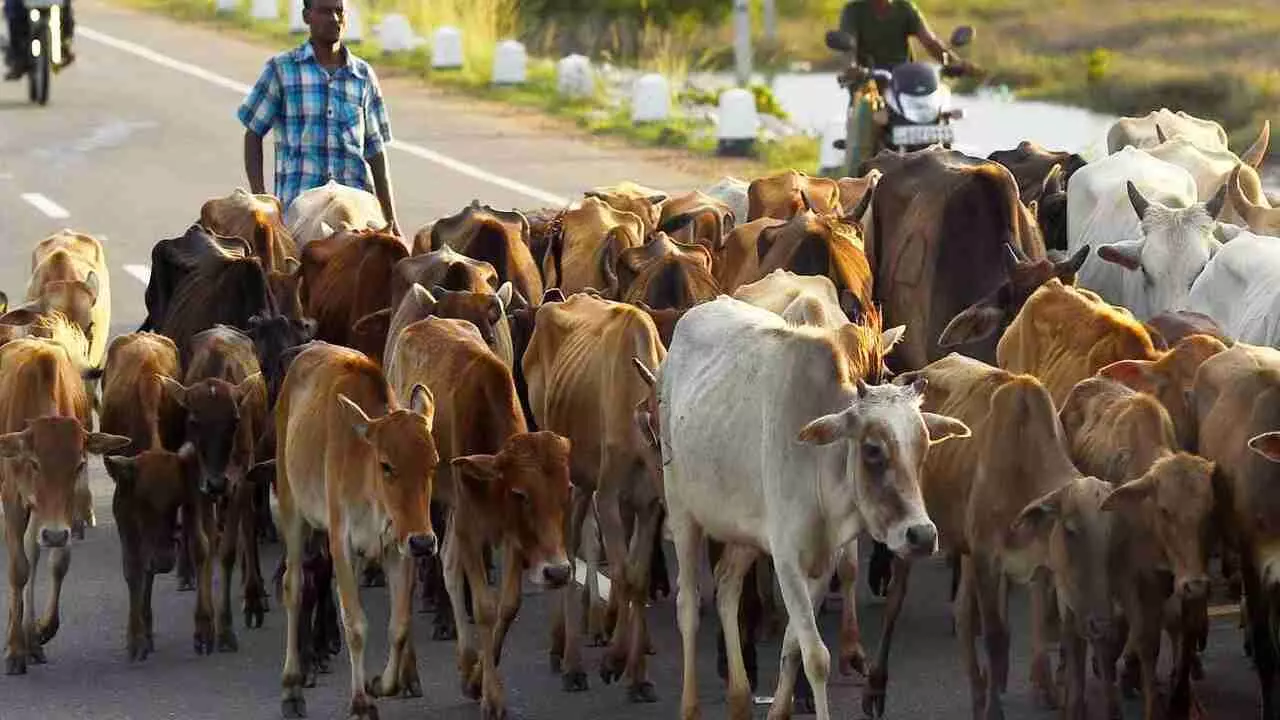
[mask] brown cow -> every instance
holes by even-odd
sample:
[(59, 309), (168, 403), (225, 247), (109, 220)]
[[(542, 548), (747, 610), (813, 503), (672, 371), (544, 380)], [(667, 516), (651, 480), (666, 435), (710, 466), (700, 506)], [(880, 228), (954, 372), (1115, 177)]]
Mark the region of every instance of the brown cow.
[(747, 222), (766, 217), (788, 220), (809, 208), (825, 213), (841, 213), (840, 188), (835, 180), (823, 177), (813, 177), (795, 170), (788, 170), (775, 175), (755, 179), (749, 185)]
[(354, 326), (360, 319), (380, 309), (391, 307), (393, 299), (391, 289), (396, 264), (408, 256), (408, 250), (398, 237), (390, 233), (371, 230), (341, 231), (322, 240), (307, 243), (302, 250), (302, 284), (300, 292), (306, 315), (316, 320), (317, 326), (315, 337), (323, 341), (352, 347), (373, 357), (381, 352), (383, 336), (355, 333)]
[(785, 225), (788, 221), (765, 217), (736, 226), (725, 238), (722, 249), (716, 255), (713, 270), (717, 282), (724, 292), (733, 292), (740, 285), (750, 281), (739, 282), (739, 278), (759, 279), (758, 239), (765, 230)]
[(1210, 336), (1218, 340), (1228, 347), (1234, 343), (1234, 339), (1229, 337), (1216, 321), (1203, 313), (1187, 310), (1169, 310), (1143, 322), (1157, 349), (1167, 350), (1181, 342), (1184, 338), (1197, 334)]
[(598, 198), (587, 197), (578, 208), (566, 211), (557, 222), (558, 230), (550, 237), (542, 268), (545, 287), (558, 287), (567, 297), (589, 287), (599, 290), (608, 296), (616, 296), (618, 280), (615, 273), (616, 260), (624, 250), (642, 245), (646, 236), (643, 222), (636, 214), (617, 210)]
[[(563, 587), (572, 577), (564, 545), (563, 520), (569, 501), (569, 440), (552, 432), (527, 432), (510, 369), (487, 346), (471, 324), (457, 319), (429, 318), (411, 325), (398, 334), (388, 361), (387, 380), (403, 399), (417, 382), (427, 386), (436, 400), (433, 433), (440, 455), (434, 488), (437, 501), (450, 509), (442, 561), (454, 619), (464, 617), (464, 582), (469, 586), (479, 637), (479, 648), (465, 623), (458, 632), (458, 662), (465, 694), (481, 701), (481, 717), (505, 717), (505, 697), (497, 670), (504, 640), (521, 604), (521, 567), (535, 585)], [(499, 598), (488, 583), (484, 550), (488, 547), (501, 548), (503, 556)], [(411, 585), (398, 588), (408, 604)]]
[(254, 251), (247, 241), (237, 237), (225, 237), (214, 234), (198, 223), (193, 223), (181, 236), (159, 240), (152, 248), (150, 272), (144, 296), (147, 315), (138, 331), (155, 330), (161, 328), (167, 317), (176, 292), (187, 276), (192, 273), (210, 256), (218, 256), (228, 259), (237, 259), (252, 256)]
[(476, 292), (495, 292), (500, 286), (497, 270), (490, 263), (470, 257), (447, 245), (427, 253), (412, 256), (397, 263), (392, 280), (391, 290), (392, 308), (399, 307), (400, 300), (414, 283), (429, 287), (440, 286), (450, 290)]
[(732, 211), (727, 204), (700, 191), (695, 191), (666, 201), (662, 207), (661, 217), (657, 229), (670, 234), (682, 243), (702, 245), (712, 252), (718, 252), (723, 246), (725, 235), (733, 229), (736, 219)]
[(1274, 718), (1280, 714), (1280, 700), (1276, 696), (1277, 662), (1275, 619), (1280, 588), (1280, 556), (1280, 503), (1274, 489), (1280, 480), (1280, 437), (1274, 431), (1280, 423), (1280, 350), (1239, 343), (1204, 362), (1197, 374), (1193, 390), (1199, 418), (1199, 453), (1216, 464), (1215, 486), (1225, 544), (1239, 553), (1245, 600), (1246, 646), (1251, 648), (1261, 690), (1261, 717)]
[(633, 304), (643, 304), (652, 309), (686, 309), (700, 302), (715, 298), (720, 292), (711, 271), (712, 253), (702, 245), (677, 242), (663, 231), (657, 231), (646, 245), (622, 251), (615, 270), (618, 280), (618, 300)]
[[(60, 624), (59, 601), (63, 583), (70, 564), (69, 536), (76, 509), (76, 490), (87, 481), (86, 454), (102, 454), (129, 445), (129, 438), (86, 430), (90, 411), (81, 376), (76, 370), (68, 351), (58, 342), (36, 338), (19, 338), (0, 347), (0, 495), (3, 506), (10, 581), (6, 673), (25, 675), (28, 663), (45, 663), (44, 647), (56, 634)], [(34, 577), (41, 547), (52, 549), (52, 584), (45, 616), (36, 621)]]
[[(537, 311), (534, 332), (522, 361), (532, 409), (539, 427), (567, 437), (572, 444), (571, 475), (576, 490), (569, 525), (569, 550), (576, 552), (581, 541), (583, 523), (593, 497), (619, 612), (610, 648), (602, 660), (601, 673), (606, 682), (625, 676), (629, 679), (628, 698), (636, 702), (654, 702), (656, 698), (645, 669), (645, 611), (652, 546), (658, 529), (661, 495), (645, 468), (646, 447), (637, 440), (632, 417), (636, 404), (649, 395), (649, 388), (631, 365), (633, 356), (650, 369), (656, 368), (666, 354), (650, 316), (635, 307), (579, 293), (562, 302), (544, 303)], [(563, 659), (563, 680), (566, 691), (581, 691), (587, 688), (575, 611), (580, 594), (568, 588), (552, 630), (552, 667)], [(635, 533), (625, 531), (623, 513), (634, 514)], [(588, 562), (587, 573), (592, 579), (596, 564)]]
[(496, 271), (497, 285), (510, 281), (517, 292), (530, 303), (536, 304), (541, 301), (543, 287), (539, 264), (529, 249), (530, 226), (528, 221), (519, 211), (498, 211), (474, 201), (456, 215), (435, 221), (430, 234), (430, 248), (422, 249), (415, 246), (415, 256), (440, 249), (446, 245), (464, 255), (489, 264)]
[(254, 195), (241, 188), (237, 188), (228, 195), (210, 199), (202, 205), (199, 223), (219, 236), (239, 238), (248, 243), (255, 255), (262, 259), (264, 265), (269, 271), (282, 272), (286, 270), (289, 259), (297, 257), (298, 249), (283, 222), (283, 210), (277, 197), (264, 194)]
[(1017, 184), (1023, 202), (1029, 204), (1040, 199), (1048, 189), (1051, 176), (1057, 175), (1057, 189), (1065, 190), (1070, 178), (1076, 171), (1085, 166), (1086, 162), (1079, 154), (1063, 151), (1049, 150), (1031, 141), (1022, 141), (1015, 149), (994, 151), (986, 158), (1006, 167), (1012, 174)]
[[(1129, 627), (1128, 643), (1141, 667), (1145, 719), (1156, 718), (1155, 670), (1162, 628), (1165, 624), (1165, 602), (1199, 604), (1195, 613), (1174, 613), (1168, 628), (1179, 660), (1174, 685), (1187, 693), (1198, 628), (1208, 621), (1204, 614), (1209, 583), (1206, 571), (1211, 522), (1214, 510), (1213, 463), (1180, 451), (1170, 416), (1155, 398), (1105, 378), (1089, 378), (1075, 385), (1059, 413), (1075, 465), (1081, 470), (1117, 486), (1101, 507), (1118, 514), (1112, 528), (1112, 563), (1092, 571), (1109, 573), (1112, 591), (1123, 608)], [(1166, 584), (1171, 573), (1174, 583)]]
[(149, 449), (177, 450), (183, 439), (182, 410), (165, 393), (160, 377), (177, 380), (181, 375), (176, 345), (168, 337), (150, 332), (136, 332), (116, 337), (109, 346), (102, 379), (103, 394), (100, 424), (104, 432), (130, 437), (132, 443), (125, 455), (134, 455)]
[(27, 290), (27, 301), (48, 297), (50, 307), (59, 310), (79, 326), (89, 343), (86, 365), (100, 369), (105, 358), (111, 313), (110, 279), (104, 250), (100, 241), (90, 235), (63, 230), (42, 240), (32, 252), (31, 275)]
[[(937, 343), (942, 331), (955, 315), (990, 294), (1008, 279), (1003, 261), (1006, 242), (1034, 261), (1047, 256), (1034, 218), (1020, 200), (1012, 174), (1001, 165), (937, 147), (904, 154), (882, 153), (864, 164), (864, 172), (879, 168), (884, 174), (874, 193), (864, 242), (868, 262), (873, 269), (876, 299), (882, 303), (886, 324), (906, 324), (907, 334), (895, 349), (893, 367), (907, 370), (922, 367), (946, 353)], [(957, 349), (963, 354), (990, 362), (995, 360), (994, 338)]]
[[(251, 339), (234, 328), (220, 325), (193, 337), (193, 353), (182, 382), (159, 376), (168, 397), (184, 410), (186, 428), (184, 444), (194, 445), (199, 493), (190, 511), (183, 511), (185, 552), (198, 572), (195, 620), (195, 647), (197, 654), (212, 654), (215, 638), (220, 652), (235, 652), (239, 649), (231, 616), (231, 576), (240, 551), (244, 550), (243, 587), (245, 619), (249, 627), (261, 627), (266, 596), (258, 558), (252, 471), (256, 439), (265, 428), (266, 392)], [(220, 594), (214, 616), (213, 578), (215, 550), (221, 566)], [(184, 558), (179, 570), (180, 582), (188, 576)]]
[(172, 340), (178, 348), (180, 363), (186, 365), (192, 357), (194, 336), (219, 324), (247, 330), (251, 316), (266, 314), (275, 308), (266, 273), (258, 257), (231, 257), (215, 254), (204, 257), (192, 272), (184, 276), (177, 288), (157, 329)]
[(666, 216), (666, 205), (669, 201), (669, 195), (664, 192), (643, 186), (630, 181), (625, 181), (614, 186), (600, 187), (584, 192), (584, 197), (602, 200), (615, 210), (631, 213), (638, 217), (643, 225), (642, 238), (657, 230)]
[[(360, 601), (354, 563), (357, 555), (381, 559), (393, 583), (410, 581), (413, 575), (407, 558), (434, 554), (436, 546), (428, 509), (438, 454), (432, 436), (434, 404), (430, 391), (418, 384), (410, 390), (408, 408), (402, 408), (377, 365), (359, 351), (315, 341), (300, 352), (291, 363), (275, 411), (277, 440), (276, 484), (281, 532), (285, 541), (287, 559), (284, 586), (287, 626), (282, 685), (282, 713), (285, 718), (305, 717), (306, 711), (302, 690), (305, 668), (298, 653), (311, 651), (299, 642), (299, 599), (306, 526), (328, 532), (330, 552), (337, 581), (351, 669), (351, 715), (372, 719), (378, 714), (365, 681), (364, 657), (367, 622)], [(374, 690), (387, 695), (398, 689), (420, 692), (416, 663), (404, 664), (410, 609), (395, 600), (401, 595), (393, 590), (388, 663)]]
[[(920, 370), (907, 373), (894, 380), (905, 385), (923, 376), (929, 382), (922, 410), (956, 417), (971, 428), (973, 439), (966, 443), (948, 443), (930, 450), (922, 477), (922, 491), (928, 513), (937, 525), (941, 546), (961, 557), (961, 580), (955, 605), (962, 660), (971, 683), (974, 717), (1002, 717), (1001, 702), (1009, 671), (1009, 632), (1002, 609), (1001, 577), (1032, 586), (1032, 683), (1038, 694), (1053, 699), (1052, 681), (1042, 625), (1049, 584), (1041, 569), (1048, 569), (1060, 588), (1076, 590), (1062, 629), (1068, 637), (1077, 637), (1082, 625), (1095, 637), (1107, 628), (1102, 606), (1088, 601), (1099, 594), (1084, 569), (1098, 567), (1106, 558), (1090, 556), (1087, 563), (1080, 560), (1086, 548), (1094, 547), (1102, 524), (1080, 522), (1081, 548), (1070, 563), (1062, 548), (1062, 529), (1080, 519), (1094, 517), (1109, 488), (1099, 480), (1085, 477), (1072, 465), (1050, 394), (1036, 377), (1011, 373), (954, 352)], [(889, 642), (904, 595), (910, 565), (900, 560), (895, 562), (880, 659), (873, 665), (863, 702), (865, 711), (883, 713)], [(1068, 678), (1068, 700), (1082, 697), (1084, 676), (1075, 670)], [(987, 672), (979, 671), (973, 644), (979, 633), (984, 638)], [(1080, 669), (1084, 657), (1078, 653), (1071, 666)]]

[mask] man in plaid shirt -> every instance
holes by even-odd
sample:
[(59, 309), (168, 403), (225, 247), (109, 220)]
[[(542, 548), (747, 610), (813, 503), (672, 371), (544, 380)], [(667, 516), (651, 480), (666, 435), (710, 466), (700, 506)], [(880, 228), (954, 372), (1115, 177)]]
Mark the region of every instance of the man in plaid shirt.
[(367, 62), (355, 56), (340, 41), (346, 25), (344, 0), (304, 0), (303, 19), (311, 30), (308, 42), (293, 50), (281, 53), (268, 60), (262, 73), (237, 113), (246, 130), (244, 138), (244, 163), (252, 193), (264, 193), (263, 138), (270, 129), (275, 129), (275, 194), (286, 208), (304, 190), (324, 185), (329, 180), (376, 194), (393, 233), (399, 235), (385, 149), (392, 139), (387, 112), (375, 72)]

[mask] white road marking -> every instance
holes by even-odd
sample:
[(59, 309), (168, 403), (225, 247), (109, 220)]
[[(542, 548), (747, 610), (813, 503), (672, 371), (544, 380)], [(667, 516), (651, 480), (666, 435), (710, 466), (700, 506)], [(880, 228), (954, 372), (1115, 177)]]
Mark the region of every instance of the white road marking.
[(42, 194), (38, 193), (24, 193), (19, 197), (48, 217), (54, 219), (65, 219), (70, 217), (70, 213), (62, 207)]
[(123, 266), (123, 270), (136, 279), (144, 285), (148, 285), (150, 278), (150, 266), (144, 265), (129, 264)]
[[(570, 201), (566, 198), (490, 172), (416, 144), (395, 140), (390, 147), (447, 168), (456, 172), (552, 205), (561, 206), (568, 205)], [(77, 34), (81, 36), (138, 57), (153, 63), (203, 80), (241, 95), (247, 95), (252, 87), (192, 64), (175, 59), (141, 45), (114, 37), (88, 27), (78, 26)]]
[[(608, 602), (610, 597), (611, 581), (603, 574), (597, 571), (597, 585), (599, 592), (600, 600), (604, 602)], [(586, 585), (586, 562), (580, 558), (576, 558), (574, 563), (575, 571), (574, 582), (582, 587)]]

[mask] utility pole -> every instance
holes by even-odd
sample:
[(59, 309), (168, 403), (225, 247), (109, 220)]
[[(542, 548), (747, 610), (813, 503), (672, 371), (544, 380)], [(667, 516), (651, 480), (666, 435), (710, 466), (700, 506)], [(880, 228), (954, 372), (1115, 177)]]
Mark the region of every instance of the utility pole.
[(734, 52), (737, 80), (740, 87), (748, 87), (752, 71), (751, 29), (749, 0), (734, 0)]
[(764, 37), (771, 46), (777, 39), (777, 15), (776, 0), (763, 0), (763, 12)]

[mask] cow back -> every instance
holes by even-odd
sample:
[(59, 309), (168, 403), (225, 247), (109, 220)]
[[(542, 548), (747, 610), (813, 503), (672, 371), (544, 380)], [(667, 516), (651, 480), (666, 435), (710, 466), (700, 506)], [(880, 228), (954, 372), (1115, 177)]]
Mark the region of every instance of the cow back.
[(266, 274), (259, 259), (252, 256), (239, 258), (213, 255), (203, 259), (194, 271), (185, 277), (175, 293), (173, 302), (160, 329), (162, 333), (172, 339), (179, 350), (180, 362), (185, 366), (191, 356), (193, 339), (195, 335), (218, 324), (222, 324), (241, 329), (248, 329), (249, 317), (275, 310), (268, 286)]
[(180, 408), (163, 391), (158, 375), (181, 381), (177, 346), (168, 337), (150, 332), (137, 332), (117, 337), (109, 346), (102, 381), (102, 407), (100, 426), (102, 432), (129, 437), (133, 443), (120, 454), (135, 455), (144, 451), (164, 449), (175, 451), (181, 442), (182, 429)]

